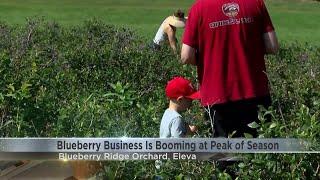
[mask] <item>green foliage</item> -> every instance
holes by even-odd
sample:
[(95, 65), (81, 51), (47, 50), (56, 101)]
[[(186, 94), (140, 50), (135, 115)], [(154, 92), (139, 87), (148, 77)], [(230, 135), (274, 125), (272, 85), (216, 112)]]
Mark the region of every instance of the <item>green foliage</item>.
[[(29, 19), (24, 26), (9, 26), (0, 22), (0, 137), (62, 137), (120, 137), (124, 136), (133, 137), (158, 137), (158, 133), (161, 116), (167, 105), (167, 101), (164, 94), (164, 87), (167, 81), (176, 75), (190, 77), (195, 83), (196, 75), (195, 69), (189, 66), (182, 66), (171, 50), (165, 48), (160, 51), (152, 51), (145, 42), (131, 30), (108, 25), (96, 20), (89, 21), (80, 26), (65, 28), (54, 22), (49, 22), (39, 19)], [(308, 45), (295, 44), (282, 45), (279, 54), (267, 58), (268, 74), (270, 80), (273, 104), (269, 109), (261, 110), (259, 116), (263, 123), (249, 125), (259, 130), (261, 137), (281, 137), (304, 138), (314, 143), (319, 142), (320, 136), (320, 66), (319, 62), (320, 48)], [(219, 179), (231, 179), (226, 171), (216, 169), (214, 163), (205, 161), (201, 162), (187, 161), (163, 161), (161, 166), (157, 168), (154, 161), (127, 161), (123, 162), (105, 162), (105, 170), (101, 175), (113, 179), (200, 179), (211, 179), (214, 175)], [(315, 154), (260, 154), (258, 155), (245, 155), (245, 161), (233, 167), (240, 179), (319, 179), (320, 156)], [(210, 122), (187, 120), (198, 125), (200, 137), (210, 137)], [(202, 119), (202, 109), (196, 105), (186, 116)], [(267, 116), (271, 117), (271, 122), (265, 122)]]
[[(269, 138), (276, 137), (301, 138), (307, 140), (319, 150), (320, 128), (320, 108), (319, 104), (320, 94), (320, 66), (319, 62), (320, 48), (312, 47), (307, 44), (303, 46), (298, 44), (282, 45), (278, 55), (273, 57), (269, 57), (267, 61), (273, 100), (273, 104), (271, 108), (267, 110), (261, 110), (259, 116), (262, 122), (261, 126), (256, 126), (261, 137)], [(239, 169), (240, 179), (267, 179), (319, 179), (320, 175), (320, 156), (317, 154), (256, 154), (254, 155), (246, 155), (244, 163), (239, 164)], [(271, 117), (271, 122), (265, 122), (267, 116)]]
[(2, 75), (1, 79), (0, 96), (2, 121), (1, 128), (1, 136), (6, 137), (42, 136), (91, 136), (95, 137), (116, 136), (157, 136), (158, 119), (166, 103), (163, 93), (163, 87), (168, 80), (182, 71), (187, 72), (189, 68), (180, 66), (177, 59), (166, 49), (161, 52), (154, 52), (128, 29), (120, 28), (104, 24), (96, 20), (89, 21), (78, 27), (64, 28), (53, 22), (46, 22), (41, 19), (29, 19), (24, 27), (11, 27), (5, 24), (1, 24), (0, 29), (1, 42), (0, 51), (1, 62), (0, 69)]
[[(81, 23), (90, 17), (97, 17), (105, 22), (119, 26), (134, 28), (146, 40), (150, 41), (154, 36), (160, 24), (165, 18), (173, 13), (177, 9), (181, 9), (187, 14), (194, 0), (181, 0), (179, 1), (165, 0), (89, 0), (25, 0), (0, 0), (0, 16), (2, 21), (6, 21), (10, 24), (17, 24), (21, 25), (25, 23), (26, 17), (39, 16), (43, 16), (51, 20), (55, 20), (64, 26), (73, 26)], [(320, 45), (319, 38), (320, 40), (320, 25), (317, 20), (320, 19), (319, 0), (265, 0), (265, 2), (277, 33), (278, 38), (282, 41), (292, 41), (296, 40), (300, 42), (309, 42), (315, 45)], [(183, 29), (177, 29), (177, 37), (180, 39)]]

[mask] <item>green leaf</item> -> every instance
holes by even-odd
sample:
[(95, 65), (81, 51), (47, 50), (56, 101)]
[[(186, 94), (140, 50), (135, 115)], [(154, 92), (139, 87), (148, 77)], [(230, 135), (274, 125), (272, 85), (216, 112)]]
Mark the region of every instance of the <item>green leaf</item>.
[(252, 135), (248, 133), (244, 133), (245, 138), (253, 138), (253, 136)]
[(8, 121), (3, 124), (4, 125), (0, 127), (0, 129), (1, 129), (7, 126), (12, 123), (14, 122), (11, 120)]
[(13, 92), (15, 91), (15, 86), (14, 88), (13, 83), (12, 83), (8, 85), (7, 84), (7, 88)]
[(103, 95), (103, 97), (114, 96), (120, 96), (118, 94), (114, 93), (107, 93)]
[(244, 168), (245, 166), (245, 164), (243, 163), (239, 163), (238, 166), (240, 168)]
[(254, 128), (254, 129), (260, 127), (259, 124), (255, 123), (257, 122), (253, 122), (247, 125), (249, 126), (247, 127)]
[(182, 180), (184, 176), (181, 172), (178, 176), (177, 175), (175, 179), (178, 180)]
[(28, 88), (32, 86), (32, 84), (30, 84), (27, 82), (23, 82), (23, 84), (21, 86), (21, 90), (23, 90), (23, 91), (28, 89)]
[(276, 127), (277, 126), (277, 122), (276, 124), (275, 122), (271, 124), (269, 128), (271, 129)]
[(311, 124), (312, 126), (316, 125), (317, 121), (316, 120), (316, 114), (315, 114), (314, 115), (313, 114), (311, 118), (310, 122), (311, 120)]
[(228, 138), (230, 138), (234, 136), (234, 134), (238, 131), (234, 130), (231, 134), (228, 135)]
[(4, 97), (2, 93), (0, 93), (0, 101), (1, 103), (4, 99)]
[(316, 106), (320, 104), (320, 101), (316, 100), (313, 102), (314, 107), (315, 106)]
[(107, 83), (113, 88), (111, 89), (116, 89), (116, 85), (112, 83)]
[(16, 98), (16, 94), (10, 93), (5, 95), (7, 97), (9, 97)]

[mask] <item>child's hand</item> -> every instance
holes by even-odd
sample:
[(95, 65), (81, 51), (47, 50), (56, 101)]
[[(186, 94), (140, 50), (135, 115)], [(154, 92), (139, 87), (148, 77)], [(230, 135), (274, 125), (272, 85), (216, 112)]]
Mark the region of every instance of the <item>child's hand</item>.
[(194, 133), (198, 130), (197, 126), (189, 125), (189, 128), (190, 132)]

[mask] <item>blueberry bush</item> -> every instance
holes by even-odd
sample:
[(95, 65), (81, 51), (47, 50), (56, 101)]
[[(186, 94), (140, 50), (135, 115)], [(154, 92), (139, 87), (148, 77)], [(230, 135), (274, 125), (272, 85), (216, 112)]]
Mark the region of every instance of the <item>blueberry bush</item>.
[[(154, 51), (150, 48), (149, 43), (129, 29), (106, 24), (98, 20), (90, 20), (80, 25), (72, 27), (64, 27), (54, 22), (49, 22), (40, 18), (33, 18), (27, 20), (23, 26), (13, 26), (0, 22), (0, 137), (157, 137), (161, 116), (167, 105), (167, 101), (164, 94), (164, 87), (167, 81), (176, 75), (186, 76), (196, 82), (196, 71), (194, 67), (181, 65), (170, 49), (165, 48), (159, 51)], [(294, 42), (290, 44), (282, 44), (280, 51), (277, 55), (266, 57), (267, 68), (272, 95), (273, 103), (269, 109), (261, 109), (259, 117), (263, 123), (257, 127), (261, 137), (282, 137), (303, 138), (314, 143), (319, 143), (320, 135), (320, 47)], [(232, 167), (238, 179), (320, 179), (320, 154), (251, 154), (243, 155), (244, 161)], [(193, 161), (165, 161), (160, 167), (156, 167), (154, 161), (129, 161), (117, 162), (104, 162), (104, 171), (100, 174), (108, 179), (211, 179), (214, 175), (219, 179), (231, 179), (227, 172), (216, 167), (214, 162), (206, 161), (199, 162)], [(189, 116), (196, 117), (196, 121), (191, 121), (199, 126), (199, 137), (210, 137), (210, 124), (202, 118), (203, 109), (196, 104)], [(266, 114), (272, 116), (272, 122), (264, 122)]]

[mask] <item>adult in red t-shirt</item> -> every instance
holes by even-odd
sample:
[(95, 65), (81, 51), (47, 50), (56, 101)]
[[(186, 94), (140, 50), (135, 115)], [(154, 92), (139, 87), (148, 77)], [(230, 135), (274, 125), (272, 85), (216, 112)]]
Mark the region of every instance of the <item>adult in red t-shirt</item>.
[(268, 83), (264, 59), (264, 55), (268, 53), (273, 54), (277, 52), (278, 48), (278, 43), (272, 23), (263, 0), (235, 0), (231, 1), (227, 0), (197, 0), (193, 5), (190, 10), (183, 38), (183, 44), (181, 52), (181, 59), (183, 63), (196, 65), (197, 66), (201, 97), (201, 104), (206, 107), (210, 107), (211, 116), (214, 121), (215, 136), (226, 136), (236, 130), (235, 136), (242, 136), (246, 133), (250, 133), (254, 136), (257, 135), (256, 130), (250, 128), (246, 125), (254, 121), (258, 122), (257, 113), (257, 105), (260, 104), (267, 106), (271, 103), (269, 92)]

